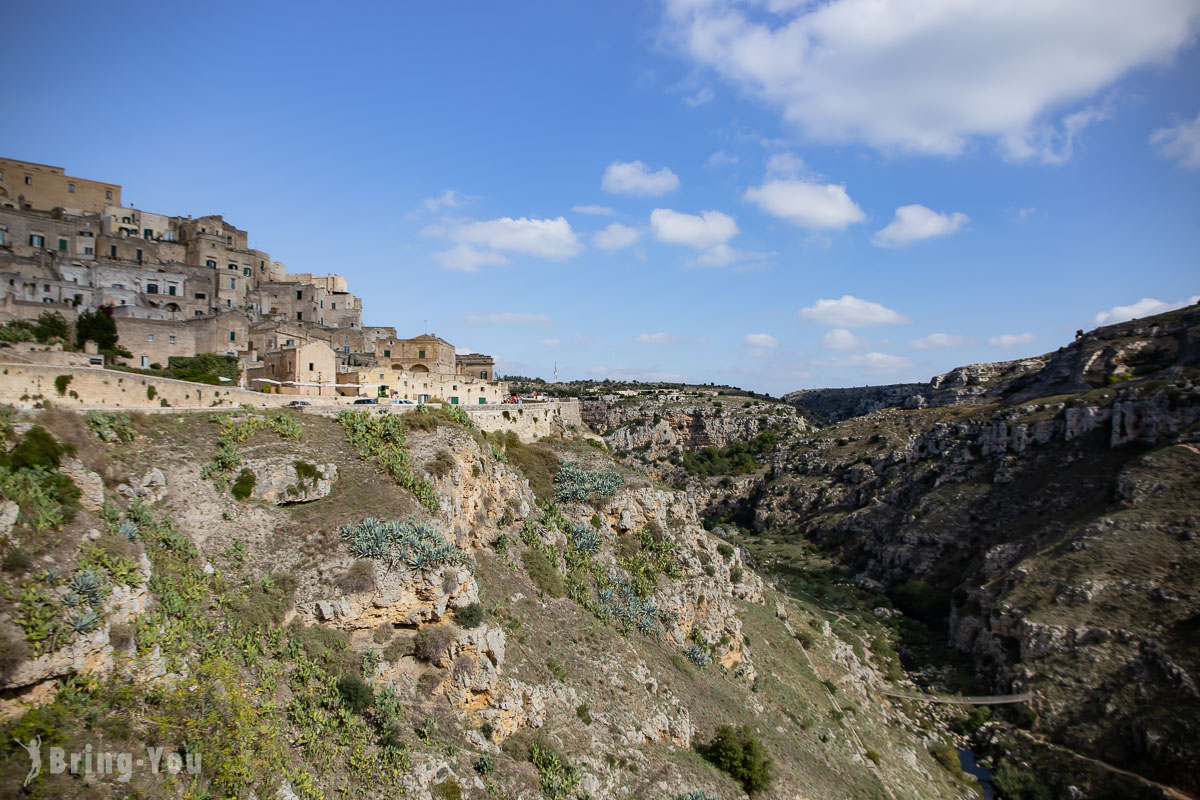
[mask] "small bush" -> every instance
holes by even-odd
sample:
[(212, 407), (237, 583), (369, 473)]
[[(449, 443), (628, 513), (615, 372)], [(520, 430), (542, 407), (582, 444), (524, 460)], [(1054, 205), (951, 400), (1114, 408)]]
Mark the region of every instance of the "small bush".
[(54, 380), (56, 390), (59, 396), (65, 395), (67, 389), (73, 378), (72, 375), (58, 375)]
[(548, 596), (552, 598), (563, 598), (566, 594), (560, 573), (541, 550), (535, 547), (530, 547), (522, 553), (521, 558), (527, 573), (535, 586)]
[(250, 497), (256, 484), (256, 476), (250, 469), (243, 469), (239, 474), (231, 488), (231, 493), (236, 500), (241, 501)]
[(733, 557), (734, 551), (732, 546), (726, 543), (720, 543), (717, 547), (718, 554), (723, 558), (727, 560)]
[(591, 725), (594, 720), (590, 713), (590, 708), (588, 704), (580, 704), (576, 710), (576, 716), (586, 725)]
[(355, 713), (362, 713), (374, 705), (374, 692), (371, 686), (358, 675), (347, 674), (338, 679), (337, 687), (343, 703), (348, 709)]
[(440, 449), (436, 455), (426, 466), (426, 471), (438, 478), (443, 477), (451, 472), (456, 466), (456, 462), (451, 453), (446, 449)]
[(478, 602), (474, 602), (458, 610), (456, 610), (454, 614), (456, 622), (464, 629), (472, 629), (478, 626), (482, 623), (484, 616), (483, 606)]
[(940, 741), (929, 748), (930, 754), (949, 772), (957, 777), (962, 777), (961, 762), (957, 751), (950, 745)]
[(415, 641), (415, 654), (419, 659), (435, 665), (445, 657), (451, 645), (456, 640), (456, 633), (448, 626), (441, 625), (422, 628), (417, 634)]
[(739, 782), (748, 794), (753, 795), (765, 790), (770, 785), (773, 762), (767, 755), (764, 747), (747, 726), (741, 726), (736, 729), (728, 725), (722, 725), (717, 728), (712, 741), (699, 747), (699, 752), (704, 758)]
[(743, 571), (740, 567), (735, 567), (730, 570), (730, 579), (731, 583), (738, 584), (742, 583)]
[(1052, 800), (1054, 795), (1049, 786), (1034, 773), (1016, 768), (1005, 762), (992, 776), (992, 781), (995, 788), (1008, 800)]
[(152, 385), (148, 385), (146, 390), (147, 400), (154, 400), (157, 394), (155, 386)]
[(560, 503), (575, 502), (586, 502), (593, 499), (602, 499), (614, 495), (625, 481), (618, 472), (610, 470), (587, 471), (581, 468), (577, 462), (564, 462), (554, 480), (555, 500)]
[(282, 622), (292, 604), (298, 583), (295, 577), (289, 573), (268, 574), (257, 584), (246, 589), (244, 597), (234, 602), (231, 607), (231, 615), (243, 624), (253, 627), (265, 627)]
[(0, 566), (4, 571), (17, 574), (25, 572), (33, 566), (33, 560), (30, 554), (25, 550), (18, 546), (14, 546), (5, 556)]
[(21, 442), (2, 460), (4, 464), (14, 470), (39, 468), (55, 470), (60, 466), (62, 457), (73, 453), (75, 449), (73, 445), (60, 443), (51, 433), (41, 426), (34, 426), (25, 435)]
[(376, 584), (375, 579), (375, 571), (373, 562), (369, 560), (356, 560), (347, 571), (338, 581), (338, 585), (344, 593), (351, 594), (365, 592), (373, 590)]
[[(476, 773), (482, 776), (490, 775), (494, 770), (495, 765), (493, 756), (489, 754), (484, 754), (477, 758), (473, 764), (473, 768)], [(484, 737), (490, 739), (491, 737)]]

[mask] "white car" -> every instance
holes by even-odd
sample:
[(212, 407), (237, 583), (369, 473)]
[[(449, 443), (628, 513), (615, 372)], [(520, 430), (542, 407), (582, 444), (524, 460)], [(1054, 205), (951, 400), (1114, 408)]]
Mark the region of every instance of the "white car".
[(393, 398), (388, 402), (392, 405), (414, 405), (413, 401), (406, 399), (397, 398)]

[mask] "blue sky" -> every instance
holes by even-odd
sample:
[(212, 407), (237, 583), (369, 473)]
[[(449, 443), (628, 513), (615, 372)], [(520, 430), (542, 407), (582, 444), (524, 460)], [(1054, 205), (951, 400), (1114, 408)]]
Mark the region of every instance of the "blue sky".
[(150, 4), (22, 3), (8, 7), (9, 63), (17, 66), (1, 115), (7, 156), (65, 166), (70, 174), (122, 183), (125, 201), (159, 214), (223, 214), (294, 272), (342, 272), (364, 301), (366, 324), (395, 325), (403, 336), (432, 331), (461, 347), (496, 354), (502, 371), (568, 378), (654, 378), (726, 383), (767, 391), (921, 380), (961, 364), (1040, 354), (1070, 339), (1076, 329), (1181, 304), (1200, 293), (1200, 2), (1188, 0), (1096, 4), (1087, 0), (897, 0), (893, 3), (675, 0), (664, 3), (264, 3)]

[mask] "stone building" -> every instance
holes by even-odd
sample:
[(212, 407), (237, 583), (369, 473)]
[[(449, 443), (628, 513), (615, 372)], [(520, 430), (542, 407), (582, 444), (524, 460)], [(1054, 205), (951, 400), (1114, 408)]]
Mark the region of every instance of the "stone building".
[(0, 205), (25, 210), (38, 210), (49, 211), (59, 207), (74, 215), (101, 213), (107, 204), (121, 204), (121, 187), (116, 184), (100, 182), (66, 175), (63, 168), (31, 162), (0, 158)]
[(248, 368), (246, 374), (248, 388), (287, 394), (319, 396), (336, 396), (338, 377), (334, 353), (327, 343), (322, 341), (313, 341), (307, 344), (273, 350), (262, 354), (261, 365)]

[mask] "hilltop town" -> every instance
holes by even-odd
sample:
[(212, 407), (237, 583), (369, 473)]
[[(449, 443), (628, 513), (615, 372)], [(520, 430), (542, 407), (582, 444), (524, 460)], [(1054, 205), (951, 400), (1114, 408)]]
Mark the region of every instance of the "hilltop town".
[[(475, 353), (458, 353), (452, 344), (430, 333), (402, 339), (393, 326), (363, 326), (361, 299), (350, 292), (346, 277), (336, 274), (290, 273), (268, 253), (248, 246), (249, 234), (216, 215), (174, 217), (123, 205), (119, 184), (69, 176), (61, 167), (0, 158), (0, 323), (22, 320), (32, 322), (51, 310), (72, 324), (81, 314), (100, 311), (112, 317), (122, 352), (109, 359), (128, 368), (157, 371), (181, 360), (209, 353), (236, 358), (236, 377), (228, 377), (229, 384), (265, 394), (362, 398), (393, 398), (418, 403), (437, 399), (453, 405), (500, 404), (508, 395), (506, 383), (495, 380), (493, 357)], [(103, 364), (96, 352), (24, 345), (8, 347), (2, 358), (7, 362), (83, 367)]]

